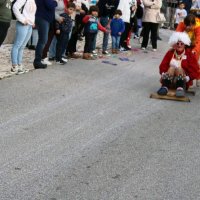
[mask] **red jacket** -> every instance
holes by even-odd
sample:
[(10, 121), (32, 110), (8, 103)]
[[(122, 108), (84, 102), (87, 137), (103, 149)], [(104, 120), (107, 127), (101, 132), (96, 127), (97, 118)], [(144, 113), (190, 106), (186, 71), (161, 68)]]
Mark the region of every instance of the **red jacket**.
[[(182, 59), (181, 65), (185, 72), (186, 76), (188, 76), (190, 77), (190, 81), (187, 84), (187, 86), (192, 85), (192, 80), (197, 79), (200, 77), (200, 73), (199, 66), (196, 59), (194, 54), (192, 54), (191, 49), (187, 49), (189, 48), (185, 49), (185, 59)], [(172, 49), (168, 51), (164, 57), (159, 67), (160, 71), (160, 74), (167, 72), (170, 66), (170, 62), (174, 54), (175, 49)]]

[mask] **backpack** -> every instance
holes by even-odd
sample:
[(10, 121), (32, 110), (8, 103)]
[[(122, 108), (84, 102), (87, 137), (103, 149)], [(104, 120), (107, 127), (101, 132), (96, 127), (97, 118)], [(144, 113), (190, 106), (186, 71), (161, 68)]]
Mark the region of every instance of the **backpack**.
[[(13, 7), (14, 5), (17, 0), (13, 0), (11, 4), (11, 8), (12, 18), (14, 20), (16, 20), (16, 17), (13, 11)], [(28, 0), (26, 0), (24, 4), (20, 10), (21, 13), (23, 13), (24, 8), (27, 1)]]

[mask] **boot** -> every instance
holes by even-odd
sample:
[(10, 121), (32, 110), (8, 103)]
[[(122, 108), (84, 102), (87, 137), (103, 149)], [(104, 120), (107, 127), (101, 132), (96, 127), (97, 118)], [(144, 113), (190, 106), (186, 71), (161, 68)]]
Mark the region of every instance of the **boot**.
[(83, 53), (83, 57), (81, 58), (88, 60), (89, 54), (87, 53)]
[(83, 59), (90, 60), (95, 60), (95, 58), (91, 55), (93, 54), (87, 53), (83, 53)]
[(115, 54), (116, 53), (116, 49), (112, 49), (112, 54)]

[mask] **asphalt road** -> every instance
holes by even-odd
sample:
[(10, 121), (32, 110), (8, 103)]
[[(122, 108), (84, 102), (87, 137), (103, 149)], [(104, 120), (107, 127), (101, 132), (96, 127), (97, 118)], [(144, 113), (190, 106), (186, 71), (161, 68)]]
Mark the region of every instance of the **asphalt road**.
[[(162, 30), (161, 35), (163, 41), (159, 43), (159, 51), (153, 53), (150, 49), (146, 52), (134, 48), (132, 56), (128, 55), (129, 61), (122, 61), (118, 58), (128, 58), (125, 54), (109, 59), (100, 59), (95, 61), (75, 60), (70, 60), (66, 66), (53, 66), (43, 70), (38, 70), (6, 79), (0, 80), (0, 200), (7, 200), (196, 200), (200, 199), (200, 139), (199, 135), (200, 121), (200, 94), (198, 89), (195, 97), (191, 97), (190, 103), (150, 99), (149, 94), (159, 89), (159, 81), (158, 66), (164, 54), (168, 48), (167, 40), (169, 35), (169, 31)], [(110, 60), (118, 65), (101, 63)], [(135, 48), (140, 45), (134, 44)]]

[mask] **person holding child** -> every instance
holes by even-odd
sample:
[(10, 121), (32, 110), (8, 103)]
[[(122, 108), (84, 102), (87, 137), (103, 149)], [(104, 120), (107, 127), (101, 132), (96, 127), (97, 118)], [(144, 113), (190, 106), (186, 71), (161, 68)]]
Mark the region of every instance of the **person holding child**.
[(98, 30), (100, 30), (104, 32), (108, 32), (106, 28), (102, 26), (98, 20), (98, 14), (99, 10), (97, 6), (91, 6), (89, 10), (89, 15), (87, 15), (83, 18), (83, 22), (85, 23), (84, 31), (85, 39), (85, 44), (84, 48), (83, 59), (90, 60), (95, 59), (95, 58), (92, 53), (94, 45), (94, 44), (96, 41), (95, 39), (98, 32)]
[(112, 46), (112, 52), (113, 54), (118, 53), (120, 44), (120, 40), (121, 36), (125, 29), (125, 25), (122, 19), (121, 18), (122, 14), (121, 10), (116, 10), (114, 16), (114, 17), (111, 22), (110, 25), (111, 30)]
[(188, 37), (187, 33), (183, 32), (174, 32), (171, 36), (169, 40), (169, 44), (173, 47), (166, 54), (163, 59), (160, 65), (161, 83), (162, 84), (161, 88), (156, 92), (160, 95), (167, 95), (168, 91), (169, 88), (174, 87), (175, 87), (176, 91), (176, 96), (179, 97), (183, 97), (185, 96), (185, 92), (184, 90), (190, 88), (188, 87), (192, 85), (192, 80), (197, 79), (199, 76), (199, 67), (196, 59), (194, 54), (192, 53), (190, 48), (187, 48), (187, 46), (190, 46), (191, 42), (190, 38)]
[(35, 0), (35, 1), (37, 8), (35, 17), (35, 21), (36, 27), (38, 31), (38, 40), (35, 52), (35, 58), (33, 64), (34, 68), (37, 69), (43, 69), (47, 67), (47, 65), (42, 63), (42, 56), (45, 45), (47, 43), (48, 39), (48, 34), (50, 26), (50, 24), (54, 21), (55, 15), (55, 9), (57, 5), (58, 0), (47, 0), (49, 1), (43, 0)]
[(56, 63), (60, 64), (64, 64), (67, 62), (62, 59), (62, 55), (68, 44), (69, 39), (69, 35), (72, 29), (72, 25), (73, 21), (72, 22), (71, 16), (74, 12), (76, 7), (74, 3), (68, 3), (67, 7), (66, 12), (65, 12), (59, 15), (63, 18), (63, 21), (59, 23), (60, 22), (56, 21), (55, 26), (56, 36), (57, 40), (56, 49)]

